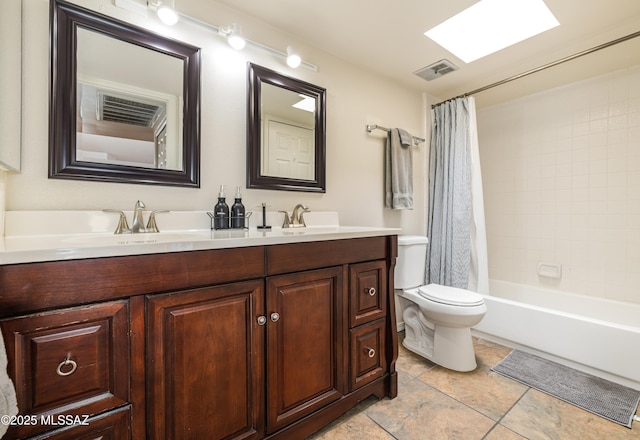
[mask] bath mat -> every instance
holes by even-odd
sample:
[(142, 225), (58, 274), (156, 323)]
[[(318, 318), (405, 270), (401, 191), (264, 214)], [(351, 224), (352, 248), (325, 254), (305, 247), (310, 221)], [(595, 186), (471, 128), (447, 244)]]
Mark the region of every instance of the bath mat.
[(622, 425), (631, 428), (632, 421), (640, 400), (640, 391), (588, 374), (519, 350), (514, 350), (490, 370), (512, 379), (597, 415)]

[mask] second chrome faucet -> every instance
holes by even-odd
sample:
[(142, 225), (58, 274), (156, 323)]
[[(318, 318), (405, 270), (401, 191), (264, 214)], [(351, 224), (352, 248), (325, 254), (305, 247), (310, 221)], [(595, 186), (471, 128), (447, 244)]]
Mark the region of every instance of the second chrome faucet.
[(156, 213), (163, 213), (170, 212), (167, 210), (155, 210), (150, 213), (146, 227), (144, 224), (144, 217), (143, 212), (146, 207), (142, 201), (138, 200), (134, 207), (132, 228), (129, 227), (125, 213), (123, 211), (110, 209), (104, 209), (103, 212), (116, 213), (120, 215), (120, 217), (116, 228), (113, 234), (144, 233), (155, 233), (159, 232), (155, 217)]

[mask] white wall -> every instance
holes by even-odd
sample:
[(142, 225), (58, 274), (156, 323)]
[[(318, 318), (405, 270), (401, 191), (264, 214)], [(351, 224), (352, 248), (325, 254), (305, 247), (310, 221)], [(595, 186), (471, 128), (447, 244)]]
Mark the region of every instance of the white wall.
[[(264, 201), (274, 210), (291, 210), (296, 203), (304, 202), (313, 210), (338, 210), (343, 224), (403, 227), (406, 233), (424, 233), (425, 173), (426, 143), (414, 150), (414, 181), (416, 206), (413, 211), (388, 211), (383, 208), (383, 132), (366, 134), (365, 124), (378, 124), (390, 127), (403, 127), (415, 135), (428, 138), (426, 104), (421, 92), (408, 89), (314, 48), (261, 22), (252, 19), (211, 1), (199, 0), (183, 2), (181, 12), (216, 25), (241, 24), (243, 33), (250, 39), (284, 51), (289, 43), (302, 52), (303, 59), (319, 66), (318, 73), (302, 68), (293, 70), (269, 53), (250, 47), (241, 52), (234, 52), (221, 38), (206, 30), (184, 22), (170, 28), (163, 26), (152, 14), (145, 18), (115, 7), (111, 0), (75, 0), (78, 4), (192, 44), (202, 48), (201, 189), (192, 189), (142, 185), (72, 181), (47, 178), (48, 143), (48, 94), (49, 6), (47, 0), (30, 0), (25, 2), (23, 104), (23, 169), (21, 174), (8, 174), (6, 185), (6, 210), (75, 210), (113, 208), (131, 210), (136, 200), (141, 199), (151, 209), (194, 210), (212, 209), (220, 183), (227, 185), (230, 194), (237, 184), (243, 188), (245, 206), (252, 210)], [(245, 189), (246, 61), (258, 64), (327, 88), (327, 192), (322, 194)]]
[[(530, 285), (541, 285), (593, 296), (640, 303), (640, 145), (640, 66), (554, 89), (478, 111), (479, 140), (481, 154), (488, 235), (490, 277)], [(560, 281), (539, 277), (536, 272), (538, 261), (562, 264), (563, 275)]]

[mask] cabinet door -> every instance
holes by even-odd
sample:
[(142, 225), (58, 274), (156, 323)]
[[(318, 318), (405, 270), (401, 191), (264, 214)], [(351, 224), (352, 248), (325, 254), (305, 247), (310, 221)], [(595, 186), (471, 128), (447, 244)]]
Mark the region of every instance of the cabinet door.
[(270, 433), (340, 398), (343, 394), (342, 349), (343, 320), (342, 293), (343, 271), (341, 267), (337, 267), (267, 278), (267, 375), (268, 379), (267, 414), (267, 429)]
[(147, 384), (148, 393), (149, 439), (202, 439), (257, 438), (263, 433), (264, 419), (264, 356), (264, 328), (256, 322), (264, 309), (263, 280), (258, 280), (153, 296), (147, 298), (148, 335)]
[(77, 416), (94, 415), (127, 404), (129, 397), (129, 378), (128, 301), (116, 301), (82, 307), (72, 308), (8, 319), (0, 323), (5, 337), (9, 363), (9, 372), (15, 384), (19, 410), (21, 415), (34, 417), (38, 422), (32, 425), (12, 426), (6, 435), (6, 439), (23, 438), (45, 431), (55, 429), (56, 425), (48, 422), (62, 416)]

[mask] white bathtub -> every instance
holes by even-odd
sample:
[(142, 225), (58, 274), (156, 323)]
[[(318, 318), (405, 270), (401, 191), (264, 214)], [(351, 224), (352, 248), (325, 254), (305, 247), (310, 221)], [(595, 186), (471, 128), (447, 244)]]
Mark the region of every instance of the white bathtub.
[(490, 280), (490, 295), (485, 296), (487, 312), (484, 318), (472, 331), (475, 336), (531, 352), (564, 364), (622, 384), (640, 390), (640, 304), (613, 301), (495, 280)]

